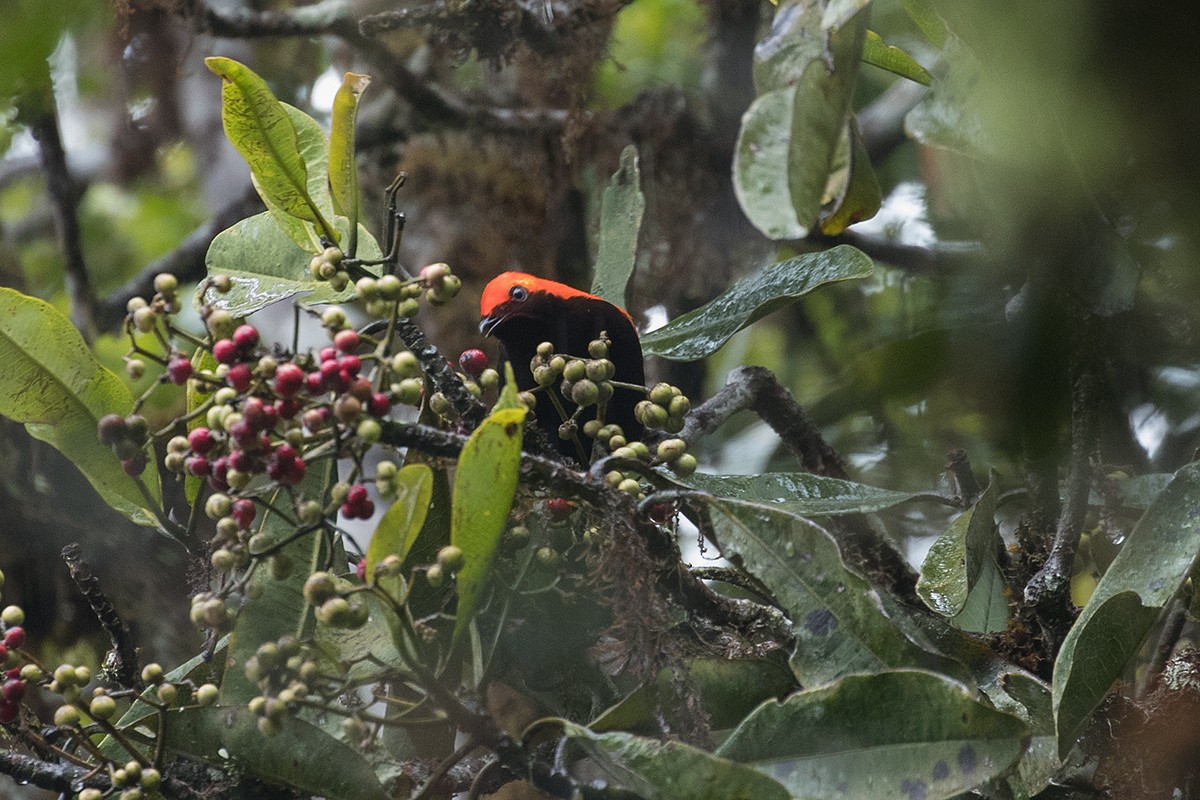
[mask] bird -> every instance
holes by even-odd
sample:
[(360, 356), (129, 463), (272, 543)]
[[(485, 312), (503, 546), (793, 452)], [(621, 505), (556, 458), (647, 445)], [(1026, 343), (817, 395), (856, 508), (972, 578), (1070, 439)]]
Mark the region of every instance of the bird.
[[(561, 283), (520, 272), (505, 272), (492, 279), (484, 289), (480, 306), (480, 333), (500, 340), (505, 358), (511, 362), (518, 389), (528, 391), (537, 387), (530, 366), (540, 342), (552, 342), (555, 354), (589, 358), (589, 343), (604, 333), (610, 341), (608, 356), (615, 366), (613, 381), (644, 387), (645, 382), (643, 356), (634, 320), (627, 311), (596, 296)], [(617, 387), (606, 408), (604, 423), (617, 423), (628, 441), (641, 438), (644, 428), (634, 415), (634, 406), (645, 397), (645, 392)], [(558, 430), (562, 421), (549, 402), (539, 402), (536, 414), (538, 423), (558, 446), (559, 452), (569, 458), (579, 458), (574, 441), (559, 439)], [(576, 404), (559, 394), (567, 415), (573, 414)], [(595, 417), (595, 410), (587, 409), (578, 420), (579, 425)]]

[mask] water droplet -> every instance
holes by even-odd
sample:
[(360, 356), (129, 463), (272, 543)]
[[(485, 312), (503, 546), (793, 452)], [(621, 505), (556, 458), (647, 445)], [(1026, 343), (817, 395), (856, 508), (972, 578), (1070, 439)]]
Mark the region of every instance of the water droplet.
[(793, 542), (789, 541), (785, 545), (785, 553), (789, 558), (795, 555), (795, 548)]

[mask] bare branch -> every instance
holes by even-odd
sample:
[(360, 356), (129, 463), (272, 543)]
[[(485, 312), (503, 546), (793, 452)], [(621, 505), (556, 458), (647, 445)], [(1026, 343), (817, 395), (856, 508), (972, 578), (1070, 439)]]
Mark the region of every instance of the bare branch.
[(70, 543), (62, 550), (62, 557), (68, 566), (70, 576), (89, 605), (100, 624), (109, 635), (112, 647), (104, 659), (103, 670), (120, 686), (139, 690), (143, 688), (139, 670), (137, 650), (129, 630), (119, 616), (111, 601), (102, 591), (90, 565), (84, 560), (78, 543)]
[(8, 775), (21, 784), (31, 784), (40, 788), (73, 796), (80, 786), (106, 789), (110, 786), (105, 776), (94, 774), (76, 765), (56, 764), (44, 761), (35, 757), (6, 750), (0, 750), (0, 772)]

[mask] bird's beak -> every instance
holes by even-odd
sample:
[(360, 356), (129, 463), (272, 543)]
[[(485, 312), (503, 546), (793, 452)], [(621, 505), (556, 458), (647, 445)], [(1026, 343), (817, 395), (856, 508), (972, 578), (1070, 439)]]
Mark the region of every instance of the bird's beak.
[(480, 333), (486, 336), (490, 335), (492, 329), (504, 319), (504, 317), (486, 316), (481, 319), (479, 326)]

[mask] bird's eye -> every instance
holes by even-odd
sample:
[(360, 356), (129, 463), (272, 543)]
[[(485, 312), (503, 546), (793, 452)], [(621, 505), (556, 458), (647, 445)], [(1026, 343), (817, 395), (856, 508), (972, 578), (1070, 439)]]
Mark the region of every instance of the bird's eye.
[(522, 286), (516, 285), (511, 288), (509, 293), (511, 298), (516, 301), (521, 302), (526, 300), (528, 296), (528, 290)]

